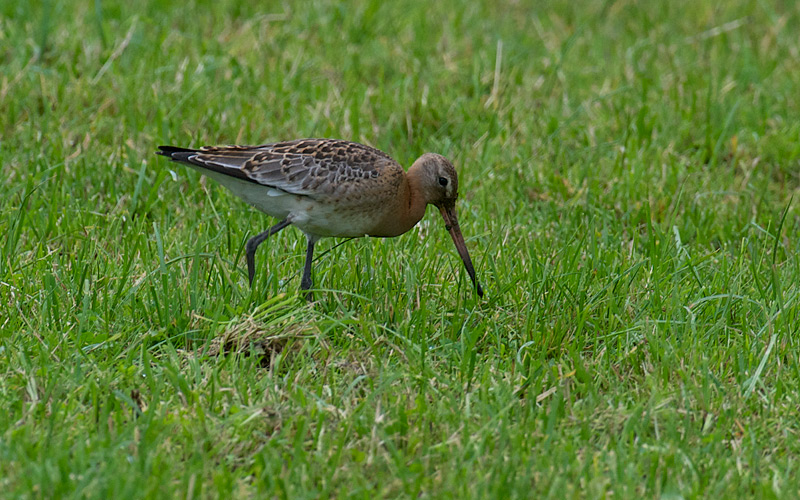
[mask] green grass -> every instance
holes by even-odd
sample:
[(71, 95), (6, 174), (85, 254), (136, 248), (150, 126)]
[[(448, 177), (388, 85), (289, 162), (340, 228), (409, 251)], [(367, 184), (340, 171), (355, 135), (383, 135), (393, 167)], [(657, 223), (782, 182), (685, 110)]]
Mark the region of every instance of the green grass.
[[(137, 497), (418, 498), (796, 498), (800, 493), (800, 256), (800, 7), (794, 2), (483, 1), (310, 3), (10, 1), (0, 8), (0, 498), (131, 498)], [(199, 174), (154, 156), (158, 144), (258, 143), (301, 137), (336, 137), (372, 144), (407, 165), (426, 150), (448, 155), (461, 175), (460, 220), (487, 297), (478, 299), (436, 211), (405, 236), (388, 240), (322, 241), (314, 268), (318, 302), (309, 307), (297, 294), (305, 244), (301, 232), (289, 228), (260, 247), (255, 288), (247, 287), (244, 241), (274, 223)]]

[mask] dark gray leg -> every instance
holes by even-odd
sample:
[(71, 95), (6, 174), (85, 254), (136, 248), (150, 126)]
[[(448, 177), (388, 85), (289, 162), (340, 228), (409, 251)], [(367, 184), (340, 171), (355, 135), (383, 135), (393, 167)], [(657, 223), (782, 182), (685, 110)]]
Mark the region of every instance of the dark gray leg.
[(246, 244), (246, 258), (248, 269), (249, 284), (252, 286), (255, 273), (255, 253), (258, 246), (270, 236), (278, 232), (290, 224), (288, 220), (284, 220), (267, 230), (249, 239)]
[(307, 248), (305, 265), (300, 288), (302, 291), (306, 291), (305, 297), (309, 302), (313, 300), (313, 294), (309, 291), (312, 285), (312, 279), (311, 274), (314, 243), (315, 243), (313, 239), (309, 238)]

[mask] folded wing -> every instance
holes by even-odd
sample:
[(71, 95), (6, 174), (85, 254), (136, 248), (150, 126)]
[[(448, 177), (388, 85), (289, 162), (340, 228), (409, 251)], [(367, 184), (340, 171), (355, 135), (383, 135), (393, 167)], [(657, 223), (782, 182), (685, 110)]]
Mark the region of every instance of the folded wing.
[(337, 191), (349, 190), (357, 185), (379, 177), (383, 173), (402, 171), (401, 167), (390, 157), (381, 151), (367, 146), (346, 141), (325, 139), (306, 139), (256, 146), (227, 146), (205, 147), (196, 150), (160, 145), (158, 153), (178, 161), (251, 182), (275, 188), (292, 194), (313, 197), (330, 195)]

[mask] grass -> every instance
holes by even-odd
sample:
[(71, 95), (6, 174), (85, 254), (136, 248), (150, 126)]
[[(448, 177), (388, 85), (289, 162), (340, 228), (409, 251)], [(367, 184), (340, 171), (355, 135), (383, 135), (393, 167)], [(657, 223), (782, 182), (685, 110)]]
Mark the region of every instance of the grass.
[[(585, 1), (274, 3), (51, 0), (0, 4), (0, 415), (0, 496), (7, 498), (261, 497), (590, 498), (797, 498), (799, 477), (800, 335), (800, 139), (800, 7), (792, 1), (677, 2)], [(451, 157), (461, 176), (460, 220), (487, 297), (479, 300), (435, 211), (400, 239), (320, 242), (315, 270), (318, 302), (310, 306), (297, 296), (305, 242), (300, 232), (288, 228), (258, 250), (256, 287), (248, 288), (242, 247), (247, 238), (275, 222), (191, 171), (154, 156), (158, 144), (258, 143), (298, 137), (341, 137), (380, 147), (405, 165), (427, 150)]]

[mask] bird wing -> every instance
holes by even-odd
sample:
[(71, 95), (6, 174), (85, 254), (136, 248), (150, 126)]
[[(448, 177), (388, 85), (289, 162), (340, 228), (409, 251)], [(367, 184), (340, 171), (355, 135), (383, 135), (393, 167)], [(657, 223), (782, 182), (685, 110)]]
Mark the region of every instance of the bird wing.
[(347, 141), (327, 139), (302, 139), (257, 146), (226, 146), (204, 147), (197, 150), (160, 146), (158, 153), (177, 161), (186, 163), (294, 194), (312, 197), (334, 194), (355, 189), (364, 182), (380, 177), (383, 173), (396, 175), (402, 168), (389, 155), (375, 148)]

